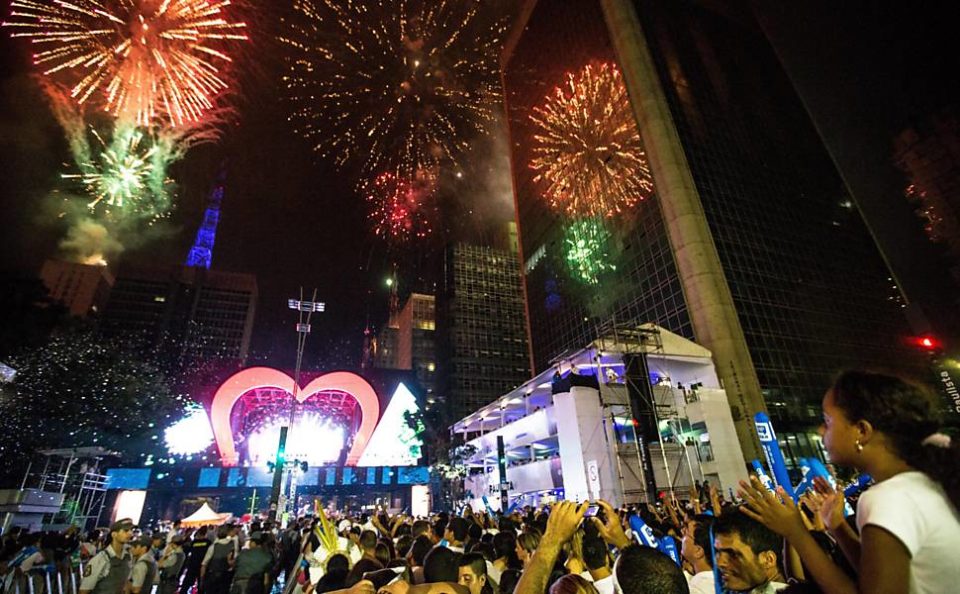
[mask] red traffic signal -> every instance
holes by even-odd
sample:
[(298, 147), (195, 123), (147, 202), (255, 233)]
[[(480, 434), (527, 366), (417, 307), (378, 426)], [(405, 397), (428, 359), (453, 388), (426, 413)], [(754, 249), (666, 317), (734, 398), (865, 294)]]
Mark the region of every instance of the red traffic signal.
[(928, 335), (924, 335), (922, 336), (912, 337), (910, 342), (915, 346), (932, 353), (941, 350), (942, 346), (939, 340), (932, 336)]

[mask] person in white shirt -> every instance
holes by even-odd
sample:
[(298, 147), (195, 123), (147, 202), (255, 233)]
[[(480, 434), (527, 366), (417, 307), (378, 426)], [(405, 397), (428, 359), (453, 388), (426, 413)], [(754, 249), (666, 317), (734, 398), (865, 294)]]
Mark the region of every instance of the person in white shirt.
[(713, 516), (700, 514), (687, 521), (684, 527), (681, 545), (681, 556), (692, 571), (692, 575), (688, 577), (688, 584), (691, 594), (715, 594), (715, 577), (713, 571), (712, 549), (710, 539), (711, 528), (714, 520)]
[(939, 594), (960, 589), (960, 566), (955, 559), (960, 543), (960, 446), (938, 432), (940, 403), (928, 389), (892, 375), (848, 370), (839, 376), (823, 398), (823, 443), (834, 463), (853, 467), (872, 476), (877, 484), (862, 495), (858, 504), (857, 523), (860, 528), (859, 538), (843, 519), (844, 497), (820, 482), (821, 491), (828, 492), (819, 514), (859, 576), (855, 582), (830, 560), (806, 530), (795, 505), (789, 497), (777, 497), (763, 490), (755, 476), (753, 485), (743, 484), (751, 514), (788, 539), (799, 555), (807, 571), (825, 594), (854, 592), (876, 594)]

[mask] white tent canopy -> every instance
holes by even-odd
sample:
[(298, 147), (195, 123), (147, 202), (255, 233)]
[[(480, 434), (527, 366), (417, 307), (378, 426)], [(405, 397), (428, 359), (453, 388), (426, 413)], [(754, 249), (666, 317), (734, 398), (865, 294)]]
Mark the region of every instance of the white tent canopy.
[(219, 525), (225, 523), (231, 514), (220, 514), (216, 512), (205, 502), (197, 511), (181, 521), (181, 525), (185, 527), (195, 527), (209, 525)]

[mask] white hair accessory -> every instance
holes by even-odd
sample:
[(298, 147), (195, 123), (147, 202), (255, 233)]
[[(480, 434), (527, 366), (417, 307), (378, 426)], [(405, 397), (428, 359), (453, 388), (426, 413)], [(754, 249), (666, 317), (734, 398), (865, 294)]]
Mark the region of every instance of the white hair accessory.
[(950, 436), (939, 432), (937, 432), (927, 436), (922, 442), (922, 446), (930, 445), (942, 448), (950, 448), (952, 441)]

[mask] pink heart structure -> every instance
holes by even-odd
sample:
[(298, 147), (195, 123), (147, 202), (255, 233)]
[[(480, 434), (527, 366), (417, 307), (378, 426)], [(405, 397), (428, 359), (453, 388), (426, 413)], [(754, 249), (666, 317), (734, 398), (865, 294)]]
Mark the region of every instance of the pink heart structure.
[[(274, 388), (293, 393), (294, 379), (285, 372), (266, 367), (252, 367), (241, 371), (228, 378), (218, 389), (213, 398), (210, 415), (214, 435), (224, 466), (236, 466), (239, 462), (239, 455), (237, 451), (230, 421), (232, 409), (244, 394), (259, 388)], [(346, 459), (346, 465), (356, 465), (360, 458), (379, 420), (380, 414), (379, 400), (372, 386), (361, 376), (348, 372), (332, 372), (320, 376), (312, 380), (297, 393), (297, 401), (301, 403), (317, 393), (328, 391), (337, 391), (349, 394), (358, 402), (361, 412), (361, 424)]]

